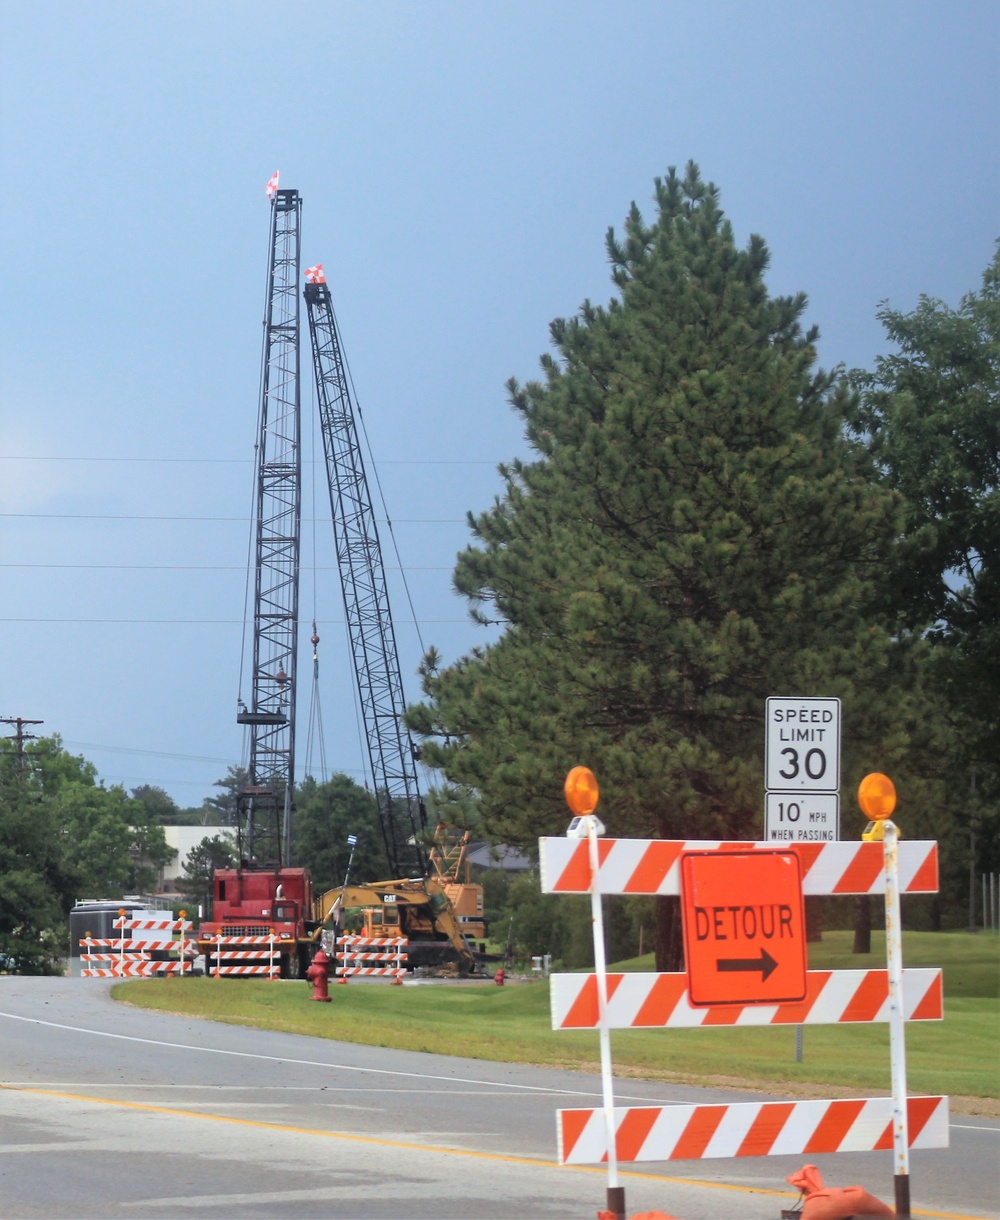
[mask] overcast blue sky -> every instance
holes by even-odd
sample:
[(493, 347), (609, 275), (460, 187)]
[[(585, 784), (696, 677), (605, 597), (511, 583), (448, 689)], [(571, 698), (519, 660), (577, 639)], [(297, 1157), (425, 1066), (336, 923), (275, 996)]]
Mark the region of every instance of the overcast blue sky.
[[(771, 291), (807, 293), (824, 364), (869, 365), (885, 345), (874, 313), (882, 300), (909, 310), (923, 292), (953, 304), (978, 285), (1000, 230), (1000, 7), (995, 3), (648, 3), (643, 0), (474, 3), (63, 2), (0, 6), (0, 145), (4, 172), (0, 388), (0, 716), (39, 719), (112, 783), (162, 785), (182, 806), (197, 805), (245, 748), (236, 718), (269, 213), (263, 188), (273, 170), (303, 195), (303, 264), (325, 263), (380, 480), (423, 638), (452, 660), (485, 638), (450, 589), (455, 554), (468, 540), (465, 511), (484, 509), (500, 489), (495, 464), (526, 451), (503, 382), (535, 376), (551, 319), (611, 295), (603, 236), (635, 200), (649, 211), (654, 177), (693, 158), (717, 185), (740, 241), (760, 232), (772, 250)], [(319, 489), (318, 579), (303, 571), (303, 639), (316, 605), (327, 765), (361, 778), (361, 754), (324, 490)], [(390, 573), (407, 697), (417, 699), (419, 647), (396, 570)], [(299, 709), (304, 734), (311, 678), (305, 646)], [(306, 453), (311, 453), (313, 394), (305, 377)], [(302, 553), (312, 568), (311, 524)]]

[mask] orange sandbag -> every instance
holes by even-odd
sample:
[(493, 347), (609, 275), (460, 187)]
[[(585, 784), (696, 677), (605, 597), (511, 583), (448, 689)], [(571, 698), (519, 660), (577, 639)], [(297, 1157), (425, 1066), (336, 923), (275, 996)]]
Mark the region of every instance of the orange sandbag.
[(870, 1216), (893, 1217), (895, 1212), (860, 1186), (852, 1186), (844, 1188), (830, 1188), (814, 1193), (807, 1198), (801, 1214), (803, 1220), (841, 1220), (855, 1216)]
[(848, 1220), (853, 1216), (874, 1216), (893, 1217), (895, 1212), (860, 1186), (852, 1186), (844, 1188), (824, 1188), (821, 1174), (816, 1166), (807, 1164), (800, 1170), (788, 1176), (786, 1180), (801, 1190), (806, 1199), (801, 1215), (801, 1220)]
[(805, 1164), (802, 1169), (789, 1175), (786, 1179), (790, 1184), (796, 1187), (807, 1197), (812, 1194), (823, 1189), (823, 1182), (821, 1174), (817, 1166), (810, 1164)]
[[(660, 1211), (652, 1211), (645, 1213), (638, 1213), (633, 1216), (631, 1220), (676, 1220), (676, 1218)], [(613, 1212), (605, 1211), (599, 1211), (597, 1214), (598, 1220), (616, 1220), (616, 1216)]]

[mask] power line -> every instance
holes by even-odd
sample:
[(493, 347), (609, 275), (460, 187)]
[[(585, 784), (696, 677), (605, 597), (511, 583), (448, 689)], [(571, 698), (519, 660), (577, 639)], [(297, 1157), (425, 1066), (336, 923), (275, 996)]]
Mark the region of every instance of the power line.
[[(68, 564), (46, 563), (0, 563), (1, 569), (58, 570), (111, 570), (144, 571), (217, 571), (222, 572), (237, 571), (241, 572), (245, 569), (241, 565), (143, 564)], [(408, 565), (404, 567), (390, 567), (390, 571), (452, 571), (452, 566)], [(312, 570), (321, 572), (338, 570), (335, 565), (316, 566)]]
[[(167, 522), (190, 522), (203, 523), (207, 522), (249, 524), (249, 517), (244, 517), (115, 514), (36, 513), (0, 512), (0, 518), (22, 519), (96, 520)], [(466, 524), (464, 519), (452, 518), (436, 519), (402, 518), (397, 517), (393, 519), (396, 524), (404, 523), (413, 524)]]
[[(72, 456), (28, 455), (0, 455), (0, 461), (33, 461), (56, 462), (107, 463), (190, 464), (226, 464), (246, 466), (254, 464), (252, 459), (234, 458), (196, 458)], [(496, 466), (498, 462), (479, 459), (385, 459), (379, 461), (378, 465), (437, 466)]]
[[(0, 623), (11, 623), (61, 624), (65, 623), (124, 625), (224, 625), (242, 624), (242, 620), (228, 619), (179, 619), (175, 618), (155, 619), (131, 618), (87, 618), (65, 617), (24, 617), (0, 616)], [(446, 625), (467, 624), (470, 620), (466, 618), (458, 619), (422, 619), (422, 622), (435, 625)], [(344, 620), (320, 620), (321, 625), (344, 626)], [(303, 629), (304, 624), (300, 622), (298, 628)]]
[(236, 765), (237, 760), (233, 758), (226, 758), (214, 756), (200, 756), (187, 754), (109, 745), (71, 740), (63, 738), (63, 745), (79, 748), (100, 750), (109, 752), (190, 761), (197, 761), (219, 763), (230, 765)]

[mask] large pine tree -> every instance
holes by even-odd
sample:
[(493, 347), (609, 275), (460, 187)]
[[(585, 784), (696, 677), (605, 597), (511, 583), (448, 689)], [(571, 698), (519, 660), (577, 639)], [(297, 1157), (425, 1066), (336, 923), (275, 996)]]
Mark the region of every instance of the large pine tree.
[(770, 297), (764, 282), (769, 252), (756, 235), (740, 250), (713, 187), (692, 166), (656, 182), (656, 219), (648, 224), (633, 204), (621, 240), (609, 231), (607, 245), (618, 295), (604, 308), (585, 303), (577, 317), (550, 326), (556, 355), (543, 357), (544, 380), (509, 387), (538, 460), (505, 467), (506, 495), (470, 522), (477, 542), (460, 555), (453, 581), (480, 618), (507, 624), (503, 637), (445, 669), (425, 658), (425, 702), (409, 711), (410, 725), (425, 738), (425, 761), (481, 793), (484, 822), (498, 839), (523, 843), (565, 827), (561, 780), (573, 764), (591, 765), (603, 787), (600, 811), (610, 833), (664, 837), (761, 836), (764, 700), (773, 694), (841, 696), (856, 737), (885, 738), (884, 708), (870, 693), (891, 684), (894, 642), (873, 620), (871, 579), (892, 547), (899, 526), (897, 497), (870, 477), (868, 454), (844, 435), (846, 394), (837, 378), (816, 369), (815, 332), (801, 329), (806, 297)]

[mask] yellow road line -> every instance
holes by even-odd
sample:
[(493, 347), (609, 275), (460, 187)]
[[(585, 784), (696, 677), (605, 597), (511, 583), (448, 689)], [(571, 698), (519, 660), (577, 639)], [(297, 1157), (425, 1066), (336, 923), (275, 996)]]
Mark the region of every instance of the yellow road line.
[[(274, 1131), (307, 1135), (374, 1146), (424, 1152), (511, 1164), (578, 1172), (606, 1174), (606, 1166), (560, 1166), (556, 1161), (446, 1147), (289, 1125), (192, 1111), (181, 1109), (38, 1088), (30, 1088), (0, 1084), (0, 1090), (90, 1103)], [(619, 1169), (619, 1176), (669, 1184), (786, 1198), (798, 1198), (797, 1192), (680, 1178), (657, 1174)], [(964, 1214), (913, 1209), (913, 1215), (927, 1217), (931, 1220), (978, 1220), (978, 1218)]]

